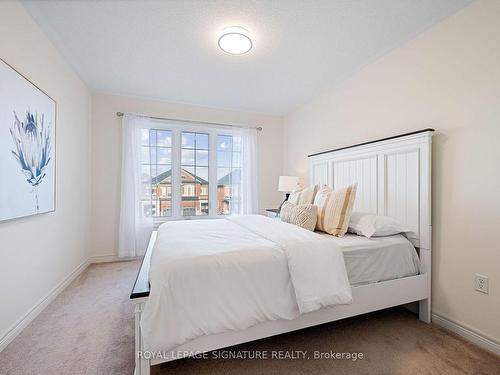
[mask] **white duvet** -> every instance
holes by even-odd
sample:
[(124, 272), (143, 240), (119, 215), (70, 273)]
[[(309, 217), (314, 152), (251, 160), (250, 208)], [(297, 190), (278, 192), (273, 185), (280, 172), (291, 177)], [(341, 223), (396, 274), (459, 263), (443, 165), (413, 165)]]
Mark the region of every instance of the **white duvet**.
[(350, 303), (352, 299), (351, 291), (341, 250), (320, 235), (281, 221), (257, 215), (247, 215), (225, 219), (169, 222), (160, 226), (151, 259), (150, 276), (151, 292), (142, 315), (141, 324), (145, 348), (154, 351), (168, 351), (199, 336), (221, 333), (231, 330), (241, 330), (268, 320), (293, 319), (304, 313), (310, 312), (327, 306)]

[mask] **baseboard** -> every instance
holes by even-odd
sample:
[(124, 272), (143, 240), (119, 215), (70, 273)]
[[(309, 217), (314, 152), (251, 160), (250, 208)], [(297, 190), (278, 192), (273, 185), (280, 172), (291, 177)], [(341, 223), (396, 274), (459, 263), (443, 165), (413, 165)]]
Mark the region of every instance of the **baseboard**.
[(432, 322), (439, 326), (448, 330), (479, 346), (480, 347), (496, 354), (500, 356), (500, 343), (492, 338), (488, 337), (482, 333), (478, 332), (470, 327), (467, 326), (462, 323), (457, 322), (437, 313), (432, 313)]
[(85, 261), (77, 267), (56, 286), (29, 311), (16, 322), (4, 333), (0, 339), (0, 352), (21, 333), (21, 331), (39, 315), (47, 306), (51, 302), (77, 277), (89, 266), (89, 262)]
[(108, 254), (106, 255), (96, 255), (90, 256), (89, 261), (90, 264), (95, 263), (115, 262), (122, 261), (129, 261), (133, 260), (142, 259), (142, 257), (119, 257), (118, 255), (114, 254)]

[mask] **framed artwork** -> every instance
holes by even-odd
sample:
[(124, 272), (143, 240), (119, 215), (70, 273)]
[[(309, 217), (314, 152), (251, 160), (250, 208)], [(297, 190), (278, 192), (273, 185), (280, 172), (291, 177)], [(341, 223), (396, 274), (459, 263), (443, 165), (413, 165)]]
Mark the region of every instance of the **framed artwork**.
[(55, 211), (55, 138), (56, 116), (56, 102), (50, 97), (7, 63), (0, 58), (0, 221)]

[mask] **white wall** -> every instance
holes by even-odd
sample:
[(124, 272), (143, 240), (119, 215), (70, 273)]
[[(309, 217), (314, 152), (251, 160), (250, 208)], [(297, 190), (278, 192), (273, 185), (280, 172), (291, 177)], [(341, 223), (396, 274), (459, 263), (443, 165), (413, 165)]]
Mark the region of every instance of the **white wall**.
[[(298, 173), (307, 181), (307, 154), (429, 127), (436, 128), (433, 151), (433, 311), (473, 329), (500, 343), (500, 243), (497, 235), (500, 224), (500, 144), (500, 5), (500, 1), (487, 0), (474, 3), (421, 35), (366, 67), (339, 86), (324, 93), (285, 118), (285, 169), (287, 173)], [(486, 295), (473, 291), (473, 277), (476, 272), (490, 276), (490, 294)]]
[(16, 2), (0, 2), (0, 56), (57, 101), (56, 146), (56, 193), (56, 212), (4, 222), (0, 222), (0, 282), (2, 286), (0, 316), (0, 343), (16, 322), (26, 314), (77, 267), (86, 261), (88, 255), (90, 232), (90, 92), (70, 68), (20, 4)]
[(281, 202), (282, 196), (277, 190), (278, 177), (282, 171), (282, 117), (245, 112), (224, 110), (170, 103), (119, 96), (97, 94), (92, 97), (92, 197), (92, 257), (103, 260), (110, 259), (117, 254), (120, 192), (121, 148), (121, 119), (116, 116), (116, 111), (141, 113), (154, 116), (236, 124), (248, 126), (263, 126), (263, 131), (258, 133), (259, 185), (259, 204), (261, 211), (267, 208), (276, 208)]

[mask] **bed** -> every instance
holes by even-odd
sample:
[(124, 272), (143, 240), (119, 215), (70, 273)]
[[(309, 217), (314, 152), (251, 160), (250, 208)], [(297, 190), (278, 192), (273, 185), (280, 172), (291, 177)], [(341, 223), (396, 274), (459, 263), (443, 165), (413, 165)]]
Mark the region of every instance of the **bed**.
[[(162, 299), (158, 287), (151, 289), (150, 281), (155, 285), (161, 285), (157, 280), (161, 277), (169, 277), (180, 286), (189, 285), (189, 279), (182, 280), (182, 273), (173, 268), (163, 269), (160, 265), (169, 265), (170, 250), (179, 245), (199, 255), (198, 251), (218, 251), (220, 246), (212, 246), (212, 238), (219, 238), (224, 226), (214, 220), (207, 228), (207, 237), (200, 236), (198, 246), (182, 240), (160, 244), (169, 236), (153, 233), (131, 295), (135, 306), (136, 374), (149, 374), (151, 365), (340, 319), (411, 302), (419, 302), (419, 319), (430, 323), (431, 248), (430, 197), (431, 142), (432, 128), (421, 131), (331, 151), (310, 155), (310, 181), (315, 184), (328, 184), (334, 188), (357, 182), (358, 188), (354, 210), (393, 216), (411, 228), (416, 235), (410, 242), (401, 235), (372, 239), (351, 235), (340, 238), (313, 233), (308, 235), (296, 230), (283, 230), (283, 223), (267, 218), (244, 218), (231, 224), (238, 225), (252, 234), (241, 233), (227, 243), (248, 235), (248, 244), (254, 242), (272, 254), (274, 243), (284, 250), (286, 261), (277, 251), (273, 257), (255, 258), (256, 251), (246, 251), (247, 264), (259, 264), (264, 273), (266, 269), (276, 288), (270, 291), (270, 296), (256, 295), (256, 299), (271, 300), (279, 293), (286, 295), (290, 293), (285, 279), (273, 274), (271, 264), (277, 269), (287, 262), (292, 265), (289, 271), (300, 312), (295, 311), (284, 299), (282, 310), (269, 318), (265, 305), (262, 314), (268, 318), (235, 325), (230, 329), (203, 329), (200, 335), (188, 335), (182, 340), (169, 340), (167, 345), (170, 355), (151, 356), (144, 353), (161, 347), (159, 343), (155, 347), (153, 336), (161, 338), (156, 331), (169, 332), (175, 337), (172, 322), (161, 320), (162, 312), (183, 315), (164, 299), (156, 310), (150, 308)], [(313, 259), (311, 263), (326, 264), (316, 277), (304, 277), (307, 270), (301, 249), (307, 249), (307, 241), (313, 241), (316, 247), (322, 249), (324, 258)], [(315, 288), (314, 282), (330, 276), (326, 270), (333, 267), (338, 278), (329, 283), (328, 290), (311, 303), (307, 299)], [(231, 263), (235, 256), (228, 246), (224, 256), (212, 264), (212, 257), (205, 257), (197, 270), (220, 265), (221, 261)], [(184, 223), (171, 226), (171, 233), (189, 232), (197, 223)], [(202, 283), (199, 278), (196, 285), (209, 291), (215, 288), (224, 288), (225, 284)], [(244, 285), (236, 282), (231, 286), (241, 297), (246, 297)], [(188, 258), (177, 263), (185, 273), (192, 266)], [(338, 267), (337, 259), (341, 259), (346, 275), (344, 280)], [(221, 271), (234, 272), (230, 267), (220, 267)], [(246, 248), (242, 239), (237, 248)], [(344, 284), (350, 285), (348, 296)], [(221, 297), (214, 293), (215, 303)], [(320, 256), (311, 252), (308, 257)], [(233, 226), (231, 232), (240, 230)], [(331, 255), (341, 253), (341, 258)], [(149, 309), (145, 311), (146, 301)]]

